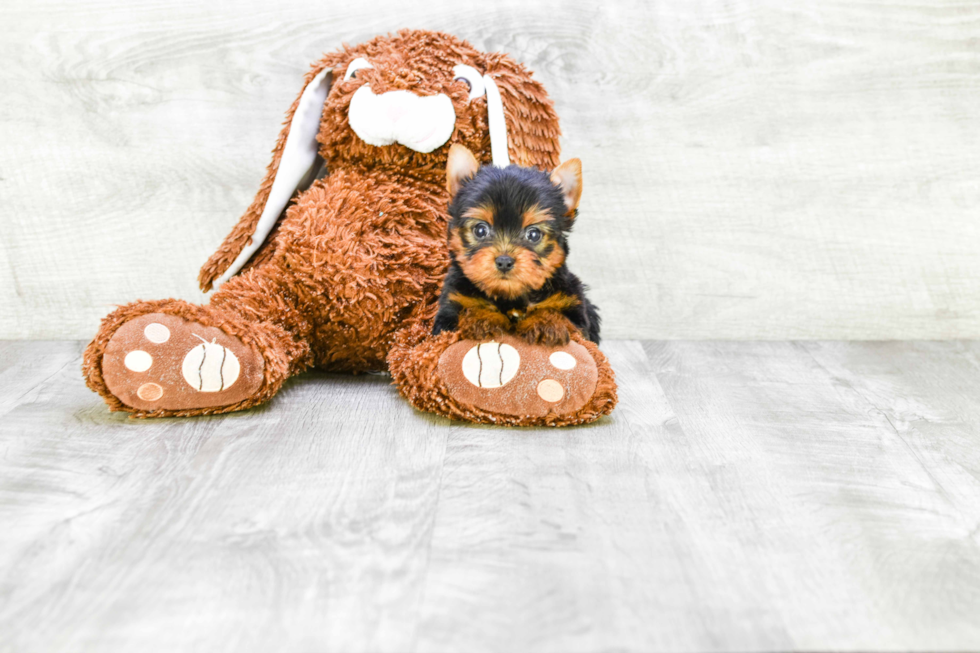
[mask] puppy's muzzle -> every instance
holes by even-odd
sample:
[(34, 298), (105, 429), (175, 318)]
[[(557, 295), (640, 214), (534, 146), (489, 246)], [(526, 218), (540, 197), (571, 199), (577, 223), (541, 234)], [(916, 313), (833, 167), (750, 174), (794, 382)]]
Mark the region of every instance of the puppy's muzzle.
[(515, 259), (508, 255), (500, 255), (495, 260), (495, 265), (498, 271), (506, 273), (513, 269), (515, 263)]

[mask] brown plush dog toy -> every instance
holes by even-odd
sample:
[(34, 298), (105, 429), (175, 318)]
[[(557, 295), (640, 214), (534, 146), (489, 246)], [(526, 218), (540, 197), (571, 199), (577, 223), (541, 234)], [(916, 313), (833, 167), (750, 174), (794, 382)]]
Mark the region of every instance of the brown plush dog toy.
[[(111, 408), (144, 417), (214, 414), (250, 408), (273, 397), (286, 378), (312, 368), (356, 373), (390, 368), (404, 395), (427, 397), (416, 405), (448, 416), (498, 422), (469, 388), (448, 386), (432, 363), (451, 345), (451, 337), (427, 338), (448, 263), (445, 171), (449, 145), (461, 142), (482, 161), (552, 169), (559, 163), (559, 125), (550, 99), (525, 68), (505, 55), (481, 53), (460, 39), (443, 33), (407, 30), (324, 55), (306, 75), (304, 88), (289, 110), (268, 170), (253, 203), (200, 273), (201, 289), (217, 288), (208, 305), (198, 306), (179, 300), (140, 301), (122, 306), (106, 317), (84, 354), (83, 370), (88, 386), (102, 396)], [(510, 423), (569, 423), (586, 421), (611, 410), (615, 395), (611, 371), (598, 349), (584, 342), (571, 354), (585, 363), (571, 372), (587, 407), (536, 409)]]

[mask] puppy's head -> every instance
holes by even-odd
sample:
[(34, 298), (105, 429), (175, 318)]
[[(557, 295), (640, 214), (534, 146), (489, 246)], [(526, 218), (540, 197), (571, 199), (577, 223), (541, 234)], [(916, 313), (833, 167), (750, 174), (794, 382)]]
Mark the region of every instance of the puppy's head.
[(473, 154), (462, 145), (456, 144), (450, 149), (447, 166), (447, 185), (451, 195), (449, 241), (451, 254), (466, 276), (487, 295), (500, 299), (515, 299), (542, 287), (563, 263), (568, 252), (567, 234), (572, 228), (582, 190), (581, 163), (577, 158), (566, 161), (549, 174), (533, 168), (480, 166)]

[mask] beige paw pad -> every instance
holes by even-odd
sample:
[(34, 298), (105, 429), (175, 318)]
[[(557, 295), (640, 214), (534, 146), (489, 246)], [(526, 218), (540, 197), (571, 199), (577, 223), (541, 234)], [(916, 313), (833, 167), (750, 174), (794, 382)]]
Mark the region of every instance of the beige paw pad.
[(124, 366), (131, 371), (141, 373), (150, 369), (153, 362), (152, 356), (147, 352), (140, 350), (134, 350), (125, 355)]
[(183, 359), (181, 371), (184, 378), (191, 387), (201, 392), (217, 392), (230, 388), (237, 380), (241, 370), (239, 360), (231, 350), (213, 341), (209, 342), (197, 336), (202, 340), (201, 344), (190, 350)]
[(550, 354), (549, 361), (553, 367), (563, 370), (569, 370), (574, 369), (577, 363), (575, 357), (568, 353), (563, 351), (558, 351)]
[(552, 379), (545, 379), (538, 384), (536, 389), (538, 396), (545, 401), (552, 403), (558, 403), (564, 396), (564, 390), (562, 386), (559, 382)]
[(445, 384), (448, 395), (461, 406), (472, 407), (498, 414), (522, 417), (544, 417), (548, 415), (568, 415), (585, 405), (597, 389), (598, 369), (595, 360), (585, 347), (574, 341), (559, 349), (538, 345), (530, 345), (514, 336), (502, 335), (497, 341), (482, 343), (470, 340), (461, 340), (449, 346), (439, 357), (438, 374)]
[(151, 402), (159, 400), (163, 395), (163, 388), (159, 385), (155, 383), (146, 383), (141, 385), (137, 391), (137, 396), (142, 400)]
[(462, 359), (462, 369), (464, 377), (475, 386), (482, 388), (499, 388), (511, 381), (517, 373), (520, 367), (520, 354), (513, 346), (492, 341), (472, 347)]
[(151, 343), (160, 344), (167, 342), (170, 338), (171, 334), (169, 329), (165, 325), (158, 323), (151, 323), (146, 326), (144, 330), (144, 335)]
[(230, 405), (248, 399), (261, 388), (264, 379), (262, 358), (239, 339), (219, 329), (163, 313), (150, 313), (133, 318), (118, 328), (107, 344), (102, 362), (102, 373), (107, 389), (126, 406), (146, 411), (189, 411)]

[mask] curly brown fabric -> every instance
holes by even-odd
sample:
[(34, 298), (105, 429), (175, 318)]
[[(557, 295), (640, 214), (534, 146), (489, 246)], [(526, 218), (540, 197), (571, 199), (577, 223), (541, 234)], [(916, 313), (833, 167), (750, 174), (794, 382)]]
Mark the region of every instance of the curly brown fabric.
[(564, 426), (590, 423), (613, 411), (618, 399), (614, 373), (608, 361), (596, 345), (573, 332), (570, 339), (585, 348), (594, 360), (598, 369), (598, 379), (594, 392), (584, 406), (569, 414), (549, 413), (541, 417), (507, 414), (479, 408), (455, 399), (438, 371), (441, 357), (453, 345), (463, 338), (458, 331), (447, 331), (431, 338), (420, 325), (398, 333), (388, 358), (390, 372), (399, 391), (415, 408), (455, 420), (511, 426)]
[[(461, 39), (439, 32), (404, 30), (326, 54), (306, 74), (304, 87), (323, 69), (333, 69), (333, 83), (325, 103), (317, 140), (328, 174), (294, 196), (272, 233), (242, 271), (214, 293), (208, 306), (197, 306), (178, 300), (142, 301), (123, 306), (104, 319), (98, 333), (84, 354), (83, 372), (90, 388), (102, 395), (112, 410), (128, 411), (139, 417), (222, 413), (254, 406), (271, 398), (285, 379), (312, 367), (327, 370), (360, 372), (387, 368), (388, 356), (400, 330), (425, 333), (431, 326), (441, 282), (448, 265), (445, 169), (449, 146), (461, 142), (483, 162), (491, 161), (486, 98), (468, 99), (467, 85), (454, 80), (453, 66), (464, 63), (495, 77), (504, 103), (512, 162), (548, 170), (558, 165), (560, 124), (544, 89), (523, 66), (504, 54), (483, 54)], [(142, 411), (126, 405), (110, 393), (103, 377), (102, 359), (112, 335), (127, 321), (151, 313), (174, 315), (235, 336), (262, 358), (264, 381), (256, 395), (232, 405), (173, 411)], [(351, 95), (365, 83), (377, 94), (403, 88), (423, 96), (442, 92), (452, 100), (457, 119), (450, 141), (430, 153), (419, 153), (399, 144), (377, 147), (361, 141), (347, 124)], [(289, 108), (265, 177), (252, 204), (200, 272), (200, 286), (207, 291), (251, 240), (277, 171), (299, 95)], [(356, 80), (342, 81), (347, 66), (355, 57), (367, 57), (375, 67), (358, 71)]]
[[(271, 323), (246, 323), (237, 315), (213, 306), (199, 306), (172, 299), (134, 303), (119, 308), (104, 319), (98, 334), (85, 350), (83, 358), (83, 374), (89, 387), (100, 394), (112, 410), (131, 412), (133, 417), (159, 417), (216, 414), (246, 409), (265, 402), (273, 396), (289, 376), (308, 368), (309, 350), (305, 344), (294, 339), (283, 329)], [(264, 380), (258, 392), (246, 399), (232, 405), (184, 410), (138, 410), (124, 404), (109, 391), (103, 378), (102, 358), (110, 339), (121, 326), (130, 320), (150, 313), (162, 313), (179, 317), (221, 330), (240, 339), (243, 343), (264, 354)]]
[[(463, 143), (483, 162), (491, 161), (486, 99), (481, 97), (468, 102), (466, 86), (453, 81), (452, 69), (457, 63), (470, 65), (493, 76), (501, 93), (509, 135), (509, 153), (513, 164), (550, 170), (559, 164), (559, 124), (551, 101), (543, 88), (523, 65), (501, 53), (485, 54), (476, 50), (467, 42), (445, 33), (416, 30), (403, 30), (394, 35), (379, 36), (359, 46), (344, 45), (341, 50), (327, 54), (315, 63), (304, 79), (303, 88), (325, 68), (334, 69), (334, 83), (325, 105), (319, 138), (321, 153), (331, 171), (350, 166), (376, 167), (443, 184), (448, 150), (453, 143)], [(359, 86), (346, 89), (337, 83), (348, 63), (358, 57), (366, 57), (376, 69), (359, 72), (359, 78), (371, 84), (374, 94), (403, 89), (426, 95), (444, 92), (452, 99), (457, 116), (456, 130), (450, 141), (432, 153), (419, 153), (397, 144), (377, 148), (362, 141), (349, 128), (347, 114), (350, 98)], [(257, 195), (238, 223), (219, 248), (201, 269), (199, 280), (202, 290), (207, 291), (249, 242), (268, 198), (289, 132), (288, 128), (302, 95), (302, 90), (288, 110), (268, 168)], [(254, 264), (268, 258), (268, 243), (249, 263)]]

